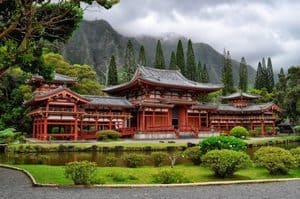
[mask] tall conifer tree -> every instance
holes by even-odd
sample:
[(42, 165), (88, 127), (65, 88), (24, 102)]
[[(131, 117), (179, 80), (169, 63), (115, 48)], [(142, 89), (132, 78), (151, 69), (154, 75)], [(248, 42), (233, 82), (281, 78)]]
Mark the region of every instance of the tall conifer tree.
[(282, 108), (285, 108), (285, 105), (284, 100), (286, 95), (287, 81), (283, 68), (282, 69), (281, 67), (280, 72), (278, 75), (278, 81), (275, 86), (275, 88), (274, 88), (276, 92), (273, 93), (275, 93), (275, 97), (274, 100), (277, 105)]
[(263, 69), (260, 61), (258, 64), (258, 65), (255, 81), (255, 89), (261, 89), (265, 87), (264, 82), (264, 74)]
[(270, 57), (268, 57), (267, 64), (267, 71), (268, 87), (268, 92), (272, 92), (274, 87), (274, 75), (273, 71), (272, 62)]
[(186, 75), (185, 61), (183, 47), (182, 42), (183, 41), (179, 40), (177, 45), (176, 56), (176, 61), (177, 67), (182, 71), (180, 72), (184, 75)]
[(154, 66), (159, 69), (164, 69), (165, 67), (165, 62), (162, 48), (160, 40), (158, 40), (156, 47), (155, 61)]
[(108, 69), (108, 73), (107, 84), (110, 85), (117, 85), (118, 83), (118, 79), (117, 68), (116, 64), (115, 57), (116, 56), (112, 55), (110, 61), (109, 67)]
[(224, 49), (224, 64), (222, 74), (222, 81), (224, 85), (223, 92), (222, 94), (225, 95), (229, 94), (233, 92), (234, 92), (233, 76), (232, 73), (232, 63), (230, 55), (230, 53), (228, 50), (227, 53)]
[(169, 68), (173, 70), (179, 69), (177, 67), (176, 60), (176, 56), (174, 51), (172, 51), (171, 54)]
[(248, 87), (248, 76), (247, 65), (246, 61), (244, 57), (241, 58), (241, 59), (239, 71), (239, 89), (244, 92), (246, 92)]
[(201, 61), (198, 61), (197, 70), (196, 69), (197, 80), (195, 81), (199, 82), (202, 82), (202, 75), (203, 71)]
[(146, 66), (147, 65), (146, 62), (146, 56), (144, 47), (143, 44), (140, 48), (139, 55), (138, 64), (143, 65), (141, 66)]
[(191, 80), (196, 81), (197, 77), (196, 76), (196, 62), (193, 48), (192, 43), (192, 42), (189, 38), (188, 43), (187, 50), (187, 54), (186, 69), (187, 69), (186, 73), (186, 77)]
[(209, 76), (206, 65), (205, 63), (203, 66), (202, 74), (202, 78), (201, 82), (206, 83), (210, 82), (209, 81)]
[(130, 41), (132, 40), (128, 40), (128, 41), (125, 53), (125, 59), (124, 70), (123, 79), (125, 82), (130, 81), (134, 73), (136, 68), (136, 64), (135, 55), (132, 42)]

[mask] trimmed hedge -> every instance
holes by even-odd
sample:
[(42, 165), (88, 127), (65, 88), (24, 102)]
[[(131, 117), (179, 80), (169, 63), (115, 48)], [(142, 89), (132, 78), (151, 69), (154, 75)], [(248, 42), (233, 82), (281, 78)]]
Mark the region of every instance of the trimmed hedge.
[(238, 138), (231, 136), (226, 136), (222, 135), (220, 136), (210, 137), (205, 139), (199, 144), (200, 146), (201, 152), (204, 154), (208, 152), (209, 151), (219, 149), (217, 150), (225, 149), (234, 150), (236, 151), (245, 150), (247, 146), (246, 147), (246, 143), (242, 140)]
[(81, 162), (74, 161), (76, 162), (71, 162), (66, 165), (65, 170), (65, 176), (73, 181), (75, 185), (87, 185), (92, 183), (93, 179), (93, 175), (96, 170), (96, 163), (87, 161), (79, 161)]
[(184, 178), (184, 174), (181, 173), (173, 170), (171, 169), (167, 170), (164, 170), (160, 171), (156, 174), (152, 175), (154, 184), (155, 183), (165, 184), (180, 183), (188, 183), (189, 181), (185, 176)]
[(297, 164), (295, 159), (291, 153), (289, 151), (279, 147), (262, 147), (254, 153), (254, 159), (257, 164), (261, 166), (266, 168), (269, 172), (270, 174), (275, 175), (286, 174), (290, 171), (288, 170), (295, 168)]
[(249, 156), (245, 153), (243, 152), (224, 149), (225, 150), (214, 150), (210, 151), (207, 153), (202, 157), (202, 161), (203, 165), (209, 167), (214, 173), (216, 177), (219, 177), (224, 178), (230, 176), (231, 176), (238, 170), (250, 166), (252, 163)]
[(202, 154), (200, 149), (199, 146), (194, 146), (196, 147), (191, 147), (186, 149), (183, 153), (183, 156), (187, 159), (191, 161), (194, 165), (200, 165), (201, 161)]
[(230, 135), (235, 137), (238, 138), (244, 139), (248, 137), (249, 135), (249, 133), (247, 129), (241, 126), (237, 126), (233, 128), (232, 128), (230, 132)]
[(167, 154), (164, 152), (153, 152), (152, 154), (151, 152), (151, 157), (153, 161), (155, 166), (158, 167), (162, 165), (163, 161), (167, 158)]
[(102, 131), (98, 131), (96, 134), (96, 138), (99, 140), (105, 140), (109, 139), (116, 140), (120, 138), (121, 136), (122, 135), (118, 132), (114, 130), (100, 130)]
[(298, 167), (300, 167), (300, 147), (295, 148), (290, 150), (291, 153), (294, 157), (297, 163)]
[(126, 166), (131, 168), (135, 168), (143, 165), (145, 160), (145, 156), (140, 154), (139, 154), (129, 153), (131, 154), (126, 154), (123, 158), (123, 160)]

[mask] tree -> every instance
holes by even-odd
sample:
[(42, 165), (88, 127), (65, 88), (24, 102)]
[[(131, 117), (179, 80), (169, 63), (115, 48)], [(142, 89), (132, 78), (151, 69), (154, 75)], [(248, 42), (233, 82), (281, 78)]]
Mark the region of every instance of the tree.
[(226, 95), (230, 93), (234, 92), (233, 78), (232, 73), (232, 64), (230, 54), (230, 53), (228, 50), (227, 53), (224, 49), (224, 64), (222, 74), (222, 81), (224, 85), (223, 91), (223, 95)]
[(176, 61), (177, 67), (182, 71), (180, 72), (184, 75), (186, 74), (185, 61), (183, 48), (181, 39), (180, 41), (179, 39), (177, 46), (176, 55)]
[(188, 42), (187, 53), (186, 70), (187, 69), (186, 73), (186, 77), (191, 80), (196, 81), (197, 77), (196, 70), (196, 62), (193, 48), (192, 43), (192, 42), (189, 38)]
[(268, 84), (267, 86), (268, 92), (272, 92), (274, 87), (274, 76), (273, 71), (272, 62), (270, 57), (268, 57), (267, 66), (267, 74)]
[(196, 70), (197, 79), (195, 80), (198, 82), (202, 82), (202, 76), (203, 70), (202, 66), (201, 61), (198, 61), (198, 64)]
[(128, 40), (128, 41), (125, 53), (125, 62), (124, 69), (123, 80), (127, 82), (130, 81), (135, 71), (136, 65), (135, 56), (132, 42), (130, 41), (132, 40)]
[(264, 80), (264, 74), (263, 69), (260, 61), (258, 64), (258, 65), (255, 81), (255, 89), (261, 89), (265, 87)]
[(176, 56), (174, 51), (172, 51), (171, 54), (169, 68), (173, 70), (179, 69), (178, 68), (176, 62)]
[(116, 64), (115, 57), (113, 54), (111, 57), (109, 66), (108, 71), (107, 84), (110, 85), (117, 85), (118, 83), (118, 79), (117, 68)]
[(139, 64), (143, 66), (146, 66), (147, 65), (146, 58), (145, 50), (143, 44), (140, 48), (139, 54), (138, 63)]
[(248, 87), (248, 76), (247, 65), (246, 61), (244, 57), (241, 58), (241, 59), (239, 71), (239, 89), (244, 92), (246, 92)]
[[(72, 33), (77, 27), (82, 18), (82, 10), (79, 4), (81, 2), (85, 2), (91, 4), (93, 0), (71, 0), (73, 1), (63, 0), (54, 1), (46, 0), (33, 0), (29, 1), (13, 0), (0, 0), (0, 46), (8, 46), (12, 47), (13, 51), (10, 55), (10, 63), (0, 68), (0, 76), (11, 67), (18, 64), (24, 71), (41, 74), (46, 76), (46, 73), (42, 74), (40, 73), (46, 71), (40, 70), (43, 66), (40, 59), (42, 46), (43, 41), (58, 41), (65, 42), (72, 34)], [(97, 0), (98, 3), (106, 8), (110, 8), (114, 4), (118, 2), (118, 0)], [(25, 62), (21, 61), (26, 58)], [(29, 56), (24, 56), (26, 54)]]
[(205, 63), (203, 66), (201, 78), (201, 82), (204, 83), (208, 83), (209, 81), (209, 76), (206, 65)]
[(162, 48), (160, 40), (157, 41), (156, 50), (155, 59), (154, 66), (159, 69), (164, 69), (165, 67), (165, 62)]
[(278, 75), (278, 81), (275, 86), (275, 95), (274, 102), (280, 107), (285, 109), (284, 101), (285, 99), (287, 84), (287, 82), (285, 74), (283, 68), (282, 69), (281, 67), (280, 72)]

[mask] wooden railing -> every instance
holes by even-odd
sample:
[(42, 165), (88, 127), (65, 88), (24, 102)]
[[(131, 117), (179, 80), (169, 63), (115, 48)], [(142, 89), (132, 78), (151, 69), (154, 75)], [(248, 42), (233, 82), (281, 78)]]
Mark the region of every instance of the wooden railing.
[(174, 127), (172, 126), (149, 126), (151, 127), (146, 127), (145, 131), (157, 132), (168, 131), (175, 131)]

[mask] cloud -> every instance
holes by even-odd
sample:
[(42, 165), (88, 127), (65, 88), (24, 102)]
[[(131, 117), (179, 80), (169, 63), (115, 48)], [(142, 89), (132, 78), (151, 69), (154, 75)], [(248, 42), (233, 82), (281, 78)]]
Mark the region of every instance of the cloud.
[(100, 19), (106, 19), (117, 30), (126, 35), (140, 35), (142, 34), (158, 36), (170, 32), (179, 34), (192, 39), (195, 42), (201, 42), (208, 43), (217, 50), (221, 52), (225, 48), (231, 51), (232, 57), (238, 60), (243, 56), (246, 57), (247, 62), (256, 67), (258, 62), (263, 57), (269, 56), (272, 58), (274, 67), (286, 67), (300, 64), (300, 56), (296, 56), (300, 49), (300, 11), (300, 1), (286, 0), (287, 1), (275, 0), (254, 0), (250, 1), (244, 0), (216, 0), (212, 1), (200, 0), (187, 0), (183, 1), (173, 0), (121, 0), (119, 4), (108, 10), (95, 6), (87, 7), (85, 13), (85, 19), (91, 20)]

